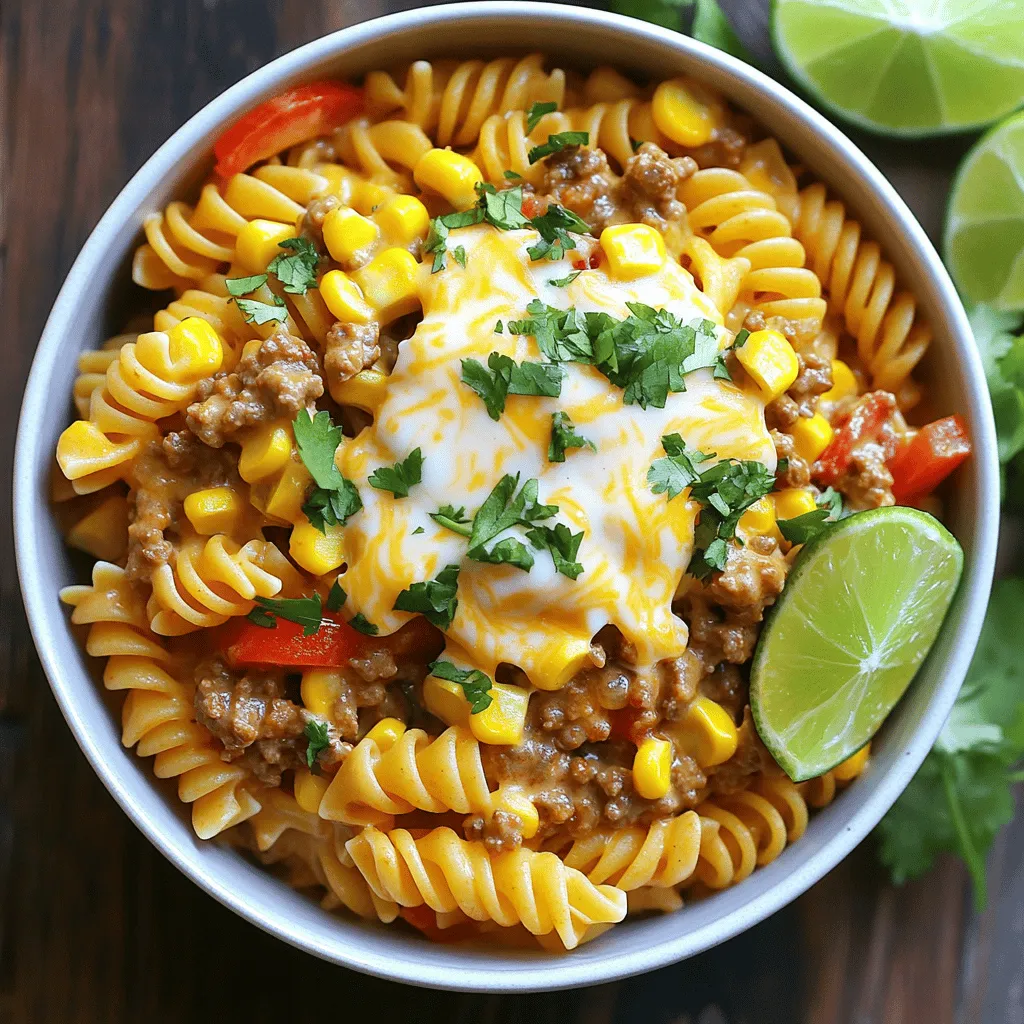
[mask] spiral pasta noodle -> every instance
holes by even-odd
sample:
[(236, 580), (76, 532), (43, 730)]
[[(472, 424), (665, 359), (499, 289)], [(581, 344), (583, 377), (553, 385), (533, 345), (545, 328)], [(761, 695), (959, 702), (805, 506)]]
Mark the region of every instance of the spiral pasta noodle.
[(626, 911), (626, 893), (611, 885), (594, 885), (581, 872), (565, 866), (556, 854), (522, 849), (490, 856), (484, 844), (464, 841), (448, 828), (439, 828), (418, 839), (402, 828), (385, 834), (369, 826), (345, 844), (348, 852), (373, 891), (380, 897), (410, 908), (424, 904), (439, 912), (462, 911), (469, 919), (507, 926), (522, 923), (531, 934), (542, 935), (554, 931), (567, 949), (575, 948), (589, 925), (621, 921)]

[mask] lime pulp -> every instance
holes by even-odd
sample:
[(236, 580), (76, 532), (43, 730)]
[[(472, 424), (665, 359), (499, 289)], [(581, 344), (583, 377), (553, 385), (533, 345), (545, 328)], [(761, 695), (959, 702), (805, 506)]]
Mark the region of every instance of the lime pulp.
[(805, 546), (762, 630), (752, 667), (750, 693), (751, 707), (757, 731), (774, 758), (795, 782), (817, 777), (848, 758), (869, 740), (904, 693), (935, 640), (960, 578), (964, 554), (955, 538), (931, 515), (904, 507), (890, 507), (857, 514), (835, 524)]
[(922, 136), (961, 131), (989, 124), (1015, 110), (1024, 98), (1024, 15), (1016, 0), (775, 0), (772, 22), (775, 49), (788, 71), (819, 103), (860, 126), (887, 135)]

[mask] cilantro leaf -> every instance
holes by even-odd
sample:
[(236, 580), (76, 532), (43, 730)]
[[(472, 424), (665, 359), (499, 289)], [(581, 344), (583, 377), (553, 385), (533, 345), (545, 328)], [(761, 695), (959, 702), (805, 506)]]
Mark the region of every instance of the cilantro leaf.
[(549, 284), (555, 287), (565, 287), (572, 283), (582, 272), (582, 270), (575, 270), (561, 278), (548, 280), (548, 284)]
[(534, 299), (527, 305), (527, 311), (530, 315), (529, 319), (509, 321), (507, 326), (510, 334), (533, 336), (542, 353), (553, 362), (572, 362), (590, 363), (594, 362), (594, 349), (591, 337), (591, 323), (586, 315), (573, 308), (561, 310), (546, 305), (538, 299)]
[(563, 369), (556, 364), (525, 361), (518, 365), (509, 357), (493, 351), (488, 358), (488, 369), (475, 359), (462, 359), (462, 381), (475, 391), (484, 402), (490, 417), (497, 421), (505, 408), (505, 399), (508, 394), (532, 396), (556, 397), (560, 395), (563, 376)]
[[(319, 592), (310, 597), (286, 598), (281, 599), (258, 597), (254, 598), (258, 608), (254, 608), (249, 617), (258, 625), (266, 625), (265, 616), (269, 614), (295, 623), (303, 627), (303, 636), (310, 636), (318, 633), (323, 621), (323, 608)], [(253, 612), (263, 613), (253, 618)]]
[(470, 520), (465, 515), (465, 507), (456, 508), (449, 504), (441, 507), (438, 512), (430, 513), (430, 517), (439, 525), (451, 531), (468, 538), (471, 534)]
[(276, 620), (273, 615), (256, 606), (251, 609), (247, 616), (248, 620), (259, 627), (272, 629), (276, 627)]
[(653, 461), (646, 478), (654, 494), (666, 493), (670, 501), (699, 478), (700, 472), (698, 465), (712, 457), (698, 450), (688, 448), (678, 432), (663, 436), (662, 444), (667, 456)]
[(458, 245), (452, 251), (452, 256), (459, 265), (465, 269), (467, 265), (467, 255), (464, 246)]
[(552, 414), (552, 432), (548, 450), (548, 462), (564, 462), (567, 448), (588, 448), (592, 451), (597, 451), (594, 443), (577, 432), (575, 426), (567, 413), (560, 411)]
[(487, 709), (493, 701), (490, 693), (493, 683), (484, 673), (477, 669), (464, 670), (447, 661), (438, 660), (428, 665), (428, 672), (435, 677), (460, 684), (471, 707), (471, 714), (476, 714)]
[(522, 180), (522, 175), (510, 169), (506, 169), (503, 173), (505, 179), (511, 181), (518, 180)]
[(733, 349), (738, 349), (743, 347), (749, 338), (751, 332), (745, 328), (741, 328), (736, 334), (732, 344)]
[(274, 274), (282, 284), (286, 292), (303, 295), (311, 288), (316, 287), (316, 273), (320, 260), (320, 256), (313, 242), (304, 236), (282, 240), (278, 245), (292, 254), (280, 253), (269, 264), (268, 271)]
[(531, 148), (528, 154), (528, 161), (531, 165), (544, 158), (567, 148), (575, 146), (586, 146), (589, 142), (589, 133), (584, 131), (565, 131), (549, 135), (547, 142)]
[(363, 508), (362, 502), (355, 484), (343, 477), (339, 488), (330, 490), (322, 488), (314, 488), (302, 506), (302, 510), (312, 525), (322, 533), (326, 533), (326, 526), (344, 525), (351, 516)]
[(259, 301), (241, 298), (234, 299), (246, 322), (261, 325), (271, 322), (282, 322), (288, 319), (288, 312), (284, 302), (281, 298), (275, 295), (273, 305)]
[(842, 495), (830, 486), (816, 499), (817, 509), (789, 519), (778, 521), (778, 527), (784, 539), (793, 544), (804, 544), (816, 536), (830, 523), (844, 517)]
[(541, 241), (527, 248), (527, 252), (533, 262), (544, 259), (559, 260), (564, 257), (565, 252), (576, 248), (576, 243), (571, 234), (590, 234), (590, 228), (579, 216), (555, 203), (550, 203), (546, 211), (528, 221), (540, 234)]
[(534, 479), (527, 480), (517, 492), (519, 474), (515, 476), (505, 475), (492, 490), (475, 515), (469, 541), (470, 550), (479, 547), (505, 530), (517, 525), (527, 525), (556, 515), (559, 507), (552, 505), (542, 505), (537, 502), (538, 490), (538, 481)]
[(359, 632), (369, 636), (377, 636), (379, 633), (379, 627), (371, 622), (361, 613), (358, 613), (348, 620), (348, 625)]
[(391, 491), (395, 498), (403, 498), (408, 496), (411, 487), (421, 482), (421, 473), (423, 462), (422, 450), (418, 446), (402, 461), (397, 462), (391, 467), (381, 467), (374, 471), (368, 478), (368, 483), (378, 489)]
[(461, 381), (475, 391), (483, 401), (491, 419), (497, 421), (503, 413), (511, 374), (509, 369), (495, 359), (496, 353), (492, 353), (488, 360), (489, 365), (493, 364), (491, 373), (477, 359), (467, 358), (461, 361)]
[(326, 607), (328, 611), (335, 612), (340, 611), (347, 600), (347, 595), (340, 583), (340, 577), (338, 577), (332, 585), (326, 601)]
[(268, 279), (268, 274), (258, 274), (239, 278), (229, 278), (225, 279), (225, 285), (230, 295), (237, 298), (251, 293), (264, 285)]
[(483, 212), (483, 220), (502, 230), (514, 230), (526, 227), (531, 223), (522, 211), (523, 195), (523, 187), (519, 185), (498, 191), (482, 188), (480, 201)]
[(532, 104), (529, 109), (527, 114), (526, 131), (528, 135), (532, 133), (544, 116), (557, 110), (557, 103), (553, 101), (548, 101), (544, 102), (538, 101)]
[(335, 453), (342, 439), (342, 429), (333, 424), (329, 412), (320, 410), (312, 419), (307, 410), (301, 409), (292, 424), (301, 459), (318, 486), (325, 489), (334, 489), (340, 487), (343, 477), (335, 464)]
[(476, 547), (471, 547), (466, 554), (472, 560), (484, 563), (495, 564), (510, 564), (528, 573), (534, 564), (533, 555), (521, 541), (513, 537), (507, 537), (498, 542), (489, 550), (482, 544)]
[(446, 630), (450, 627), (457, 609), (457, 583), (460, 570), (458, 564), (450, 564), (438, 573), (434, 580), (412, 583), (410, 587), (400, 592), (393, 607), (397, 610), (420, 613), (435, 626), (442, 630)]
[(330, 746), (329, 730), (326, 722), (314, 720), (308, 720), (305, 726), (304, 734), (307, 739), (306, 762), (308, 767), (312, 770), (320, 753)]
[(574, 580), (584, 571), (582, 564), (575, 560), (583, 537), (583, 531), (573, 534), (565, 524), (557, 523), (552, 527), (544, 525), (527, 530), (527, 536), (533, 546), (539, 550), (548, 550), (551, 555), (556, 571)]

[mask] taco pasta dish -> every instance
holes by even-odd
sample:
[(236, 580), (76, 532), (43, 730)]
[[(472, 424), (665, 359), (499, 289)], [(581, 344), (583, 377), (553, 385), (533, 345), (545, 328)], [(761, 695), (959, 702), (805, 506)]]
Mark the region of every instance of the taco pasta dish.
[(54, 502), (69, 544), (92, 557), (91, 580), (60, 592), (90, 656), (105, 659), (102, 685), (123, 695), (123, 738), (189, 806), (197, 835), (231, 841), (331, 908), (418, 929), (433, 939), (528, 943), (569, 950), (634, 912), (667, 911), (740, 881), (801, 837), (809, 817), (866, 768), (867, 745), (818, 778), (792, 782), (757, 735), (748, 697), (750, 665), (764, 620), (809, 534), (846, 513), (900, 503), (940, 510), (933, 490), (970, 449), (957, 416), (911, 427), (923, 392), (913, 373), (932, 337), (911, 295), (844, 205), (747, 116), (689, 77), (640, 85), (611, 68), (571, 73), (535, 56), (433, 63), (297, 87), (249, 112), (218, 139), (207, 184), (147, 216), (131, 276), (154, 300), (99, 350), (83, 353), (73, 395), (78, 414), (58, 442)]

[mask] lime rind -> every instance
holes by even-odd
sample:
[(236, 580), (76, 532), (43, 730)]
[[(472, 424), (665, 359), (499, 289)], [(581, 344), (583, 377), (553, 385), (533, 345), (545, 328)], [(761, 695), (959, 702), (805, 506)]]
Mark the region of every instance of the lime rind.
[(1005, 120), (985, 133), (965, 156), (954, 179), (947, 208), (943, 237), (944, 259), (962, 295), (971, 302), (984, 302), (1003, 312), (1024, 311), (1024, 115), (1023, 111)]
[(797, 782), (819, 776), (847, 759), (870, 739), (908, 687), (933, 643), (960, 579), (963, 557), (959, 544), (937, 520), (921, 511), (899, 507), (860, 513), (836, 524), (804, 547), (776, 605), (767, 616), (751, 670), (751, 709), (759, 735), (780, 766)]
[[(1024, 59), (1014, 41), (1020, 38), (1022, 18), (1013, 6), (985, 0), (966, 8), (955, 0), (888, 0), (772, 0), (770, 31), (775, 51), (790, 74), (822, 108), (866, 130), (890, 137), (919, 138), (966, 132), (984, 127), (1017, 110), (1024, 97)], [(840, 52), (858, 57), (846, 69), (834, 66)]]

